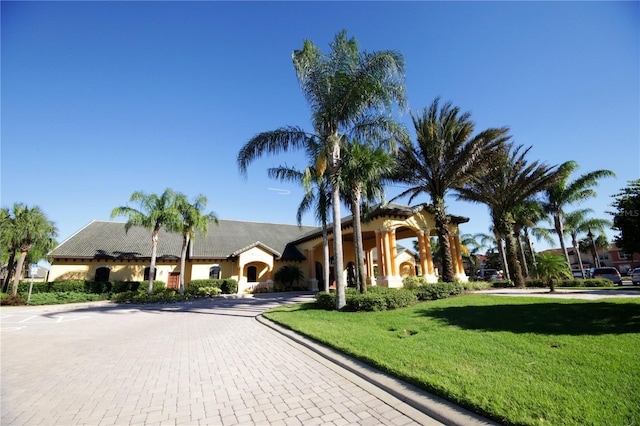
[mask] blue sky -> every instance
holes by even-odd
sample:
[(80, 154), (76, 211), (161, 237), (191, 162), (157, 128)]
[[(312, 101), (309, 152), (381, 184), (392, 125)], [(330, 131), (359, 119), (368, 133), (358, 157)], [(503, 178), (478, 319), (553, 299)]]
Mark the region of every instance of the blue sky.
[[(597, 197), (574, 208), (593, 208), (595, 217), (607, 217), (611, 196), (640, 174), (640, 8), (638, 2), (21, 2), (1, 2), (1, 76), (2, 90), (1, 203), (4, 208), (19, 202), (40, 206), (58, 226), (60, 242), (94, 219), (109, 219), (112, 208), (126, 204), (132, 191), (161, 192), (168, 187), (191, 196), (206, 195), (211, 209), (222, 219), (293, 223), (302, 194), (301, 188), (267, 179), (266, 168), (282, 164), (304, 167), (302, 152), (261, 159), (250, 166), (247, 179), (240, 176), (236, 162), (239, 148), (255, 134), (285, 125), (298, 125), (310, 130), (309, 111), (293, 70), (290, 54), (308, 38), (326, 52), (333, 36), (343, 28), (358, 39), (363, 50), (397, 50), (405, 56), (408, 108), (416, 113), (429, 105), (437, 95), (471, 113), (478, 130), (509, 125), (514, 142), (531, 147), (530, 159), (556, 164), (572, 159), (580, 164), (579, 174), (601, 168), (613, 170), (618, 178), (601, 181)], [(449, 212), (472, 219), (460, 228), (463, 233), (488, 232), (487, 207), (449, 200)], [(408, 112), (398, 118), (412, 131)], [(303, 223), (314, 226), (313, 215), (305, 216)], [(403, 188), (388, 188), (388, 199)], [(414, 202), (428, 202), (427, 196)]]

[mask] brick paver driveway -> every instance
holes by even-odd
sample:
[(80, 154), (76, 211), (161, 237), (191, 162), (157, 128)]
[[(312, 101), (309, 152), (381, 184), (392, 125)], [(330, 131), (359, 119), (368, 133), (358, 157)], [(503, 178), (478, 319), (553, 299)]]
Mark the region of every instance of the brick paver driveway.
[(263, 295), (253, 298), (205, 300), (182, 304), (145, 306), (98, 304), (39, 307), (3, 307), (0, 311), (2, 315), (2, 407), (2, 425), (117, 425), (140, 424), (184, 425), (285, 424), (382, 424), (401, 425), (430, 423), (429, 419), (390, 401), (391, 395), (376, 392), (314, 357), (306, 350), (256, 321), (254, 317), (268, 307), (312, 297), (298, 294), (285, 296)]

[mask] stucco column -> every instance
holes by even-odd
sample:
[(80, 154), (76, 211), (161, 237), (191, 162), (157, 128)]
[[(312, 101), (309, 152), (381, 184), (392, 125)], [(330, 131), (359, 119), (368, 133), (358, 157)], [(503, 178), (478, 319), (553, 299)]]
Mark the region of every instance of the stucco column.
[(376, 244), (377, 254), (378, 272), (378, 276), (385, 276), (384, 263), (383, 259), (384, 259), (383, 247), (382, 240), (382, 234), (379, 230), (375, 230)]
[(454, 237), (454, 241), (456, 246), (457, 255), (457, 259), (459, 266), (459, 274), (464, 275), (465, 275), (464, 267), (461, 248), (459, 235), (455, 235)]
[(395, 276), (399, 276), (398, 268), (397, 263), (397, 244), (394, 230), (391, 229), (387, 231), (388, 233), (388, 237), (390, 241), (390, 255), (392, 275)]
[(421, 274), (423, 277), (429, 274), (427, 259), (427, 253), (425, 241), (425, 231), (419, 231), (417, 234), (419, 251)]
[(390, 256), (391, 253), (390, 250), (389, 231), (385, 228), (382, 233), (384, 252), (384, 264), (385, 276), (393, 275), (393, 271)]
[(428, 232), (425, 232), (425, 248), (427, 260), (428, 274), (431, 275), (435, 275), (435, 267), (434, 267), (432, 254), (430, 242), (430, 236)]

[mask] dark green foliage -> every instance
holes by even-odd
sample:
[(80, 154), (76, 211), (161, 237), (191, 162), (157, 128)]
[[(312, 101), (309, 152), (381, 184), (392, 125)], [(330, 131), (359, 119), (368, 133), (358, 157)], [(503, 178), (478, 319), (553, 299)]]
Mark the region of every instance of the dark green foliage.
[(307, 285), (303, 282), (304, 278), (304, 274), (298, 265), (284, 265), (274, 273), (274, 291), (282, 291), (301, 290), (306, 289)]
[(490, 282), (492, 288), (506, 288), (515, 287), (515, 285), (513, 281), (507, 280), (496, 280)]
[(449, 283), (440, 282), (436, 283), (429, 283), (420, 285), (412, 291), (416, 294), (417, 298), (422, 301), (429, 300), (435, 300), (447, 298), (447, 297), (461, 294), (464, 290), (463, 284), (458, 283)]
[(346, 304), (344, 309), (348, 311), (384, 311), (387, 307), (387, 302), (384, 294), (372, 292), (360, 293), (355, 293), (349, 292), (346, 296)]
[(409, 290), (401, 289), (397, 289), (389, 292), (384, 295), (386, 300), (387, 309), (395, 309), (407, 307), (412, 305), (417, 302), (417, 295), (413, 291)]
[(316, 302), (318, 306), (322, 309), (329, 310), (334, 310), (336, 305), (335, 304), (335, 293), (319, 292), (315, 296)]
[(612, 205), (617, 211), (610, 213), (614, 216), (613, 225), (613, 229), (620, 232), (616, 237), (616, 245), (626, 253), (640, 253), (640, 179), (629, 181), (627, 187), (623, 188), (621, 192), (614, 195), (615, 200)]
[[(63, 291), (59, 292), (41, 293), (32, 294), (28, 305), (50, 305), (57, 304), (76, 303), (93, 301), (108, 300), (108, 294), (102, 294), (68, 291)], [(27, 296), (23, 294), (23, 298), (26, 300)]]
[[(379, 311), (389, 309), (396, 309), (406, 307), (413, 304), (417, 301), (417, 297), (413, 291), (404, 289), (397, 289), (378, 286), (369, 286), (366, 293), (361, 293), (355, 289), (348, 289), (346, 293), (346, 301), (345, 310), (350, 311)], [(315, 297), (317, 305), (321, 308), (327, 310), (335, 310), (335, 293), (318, 292)]]
[[(140, 282), (136, 281), (115, 282), (101, 282), (76, 280), (77, 281), (33, 282), (32, 294), (43, 293), (71, 292), (93, 294), (116, 293), (127, 291), (135, 291), (140, 287)], [(29, 290), (30, 282), (23, 281), (19, 283), (18, 292), (27, 294)], [(154, 281), (154, 289), (165, 288), (165, 283), (160, 281)]]
[(148, 295), (144, 290), (136, 292), (128, 292), (116, 294), (113, 296), (111, 300), (116, 303), (138, 303), (142, 304), (149, 303), (169, 303), (183, 301), (187, 299), (187, 295), (182, 295), (174, 289), (163, 288), (163, 289), (154, 290), (152, 294)]
[(199, 288), (208, 287), (216, 287), (220, 289), (223, 294), (233, 294), (237, 293), (238, 289), (238, 284), (236, 280), (230, 279), (201, 279), (199, 280), (193, 280), (188, 283), (186, 287), (185, 294), (189, 295), (194, 296), (198, 294)]
[[(554, 284), (557, 287), (609, 287), (613, 285), (612, 281), (606, 279), (598, 278), (592, 279), (565, 279), (555, 280)], [(542, 280), (536, 279), (526, 280), (526, 287), (535, 288), (547, 288), (548, 286), (547, 282)]]

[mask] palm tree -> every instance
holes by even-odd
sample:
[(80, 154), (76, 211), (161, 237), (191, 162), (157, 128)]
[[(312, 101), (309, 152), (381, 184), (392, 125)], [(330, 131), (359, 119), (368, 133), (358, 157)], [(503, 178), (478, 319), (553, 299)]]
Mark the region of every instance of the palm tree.
[(183, 237), (183, 241), (181, 250), (179, 288), (180, 294), (184, 294), (184, 276), (187, 250), (190, 240), (194, 238), (196, 231), (205, 237), (208, 230), (209, 222), (213, 221), (216, 225), (220, 225), (217, 216), (212, 212), (205, 214), (203, 212), (207, 204), (207, 199), (204, 195), (199, 195), (190, 203), (185, 195), (179, 193), (175, 195), (175, 207), (179, 213), (179, 217), (178, 221), (170, 226), (170, 230), (181, 233)]
[(24, 265), (24, 262), (30, 250), (37, 246), (42, 251), (47, 252), (53, 248), (56, 244), (54, 239), (57, 234), (57, 230), (53, 222), (49, 221), (40, 208), (36, 206), (31, 208), (21, 203), (15, 203), (13, 206), (13, 212), (6, 210), (1, 214), (2, 222), (2, 240), (9, 248), (14, 250), (19, 254), (15, 272), (11, 295), (15, 296), (17, 293), (19, 282)]
[(362, 204), (367, 210), (368, 204), (384, 197), (383, 181), (390, 178), (395, 166), (395, 159), (380, 146), (376, 148), (355, 140), (348, 145), (344, 147), (343, 161), (339, 177), (342, 190), (342, 197), (350, 207), (353, 220), (353, 233), (356, 258), (356, 279), (360, 292), (366, 292), (366, 282), (364, 254), (361, 223), (362, 219)]
[(337, 290), (336, 307), (340, 310), (346, 305), (340, 207), (340, 185), (338, 177), (341, 166), (341, 149), (351, 137), (367, 140), (386, 134), (400, 136), (404, 134), (402, 127), (391, 118), (393, 104), (397, 103), (401, 109), (405, 104), (404, 75), (404, 61), (402, 55), (394, 51), (366, 52), (360, 53), (358, 43), (354, 38), (348, 39), (345, 30), (336, 35), (330, 46), (332, 51), (326, 56), (309, 40), (304, 41), (302, 49), (293, 51), (293, 64), (300, 84), (311, 110), (311, 119), (315, 134), (308, 134), (298, 127), (285, 127), (259, 134), (250, 139), (240, 151), (237, 160), (241, 173), (245, 173), (249, 163), (265, 154), (277, 154), (292, 148), (303, 148), (311, 136), (323, 146), (331, 189), (331, 203), (333, 215), (333, 232)]
[(554, 279), (568, 278), (572, 277), (570, 273), (567, 269), (563, 256), (545, 252), (537, 254), (536, 266), (534, 270), (535, 275), (539, 278), (547, 281), (551, 293), (555, 292), (555, 288)]
[(158, 237), (161, 228), (174, 226), (178, 219), (179, 213), (175, 205), (175, 192), (168, 188), (159, 196), (156, 194), (146, 194), (138, 190), (132, 194), (129, 201), (140, 204), (140, 210), (127, 206), (122, 206), (114, 208), (111, 213), (112, 218), (119, 216), (126, 216), (128, 219), (125, 225), (125, 233), (133, 226), (141, 226), (152, 230), (152, 245), (148, 283), (148, 295), (151, 295), (153, 290), (153, 282), (155, 278), (156, 260)]
[(578, 235), (582, 233), (587, 233), (592, 229), (597, 231), (604, 232), (604, 229), (612, 226), (611, 221), (605, 219), (593, 218), (587, 218), (588, 213), (593, 213), (593, 209), (582, 209), (571, 212), (564, 213), (564, 232), (571, 237), (572, 244), (574, 251), (577, 255), (580, 269), (583, 278), (585, 278), (584, 273), (584, 269), (582, 259), (579, 248)]
[[(537, 229), (537, 223), (547, 218), (541, 205), (537, 200), (531, 199), (523, 202), (514, 209), (514, 221), (513, 232), (518, 250), (522, 267), (526, 276), (530, 276), (529, 264), (535, 265), (535, 256), (531, 239), (529, 235), (529, 230)], [(536, 235), (545, 235), (544, 232), (535, 232)], [(524, 245), (522, 240), (524, 238)]]
[(515, 147), (511, 144), (506, 144), (500, 151), (484, 174), (475, 176), (462, 188), (458, 189), (458, 198), (487, 205), (497, 233), (505, 240), (506, 258), (510, 278), (517, 287), (524, 287), (521, 265), (517, 257), (515, 240), (513, 234), (514, 212), (519, 205), (544, 190), (558, 178), (554, 168), (545, 164), (540, 164), (536, 161), (530, 164), (525, 158), (530, 149), (528, 148), (521, 152), (522, 146)]
[(439, 108), (439, 98), (436, 98), (427, 110), (426, 107), (421, 116), (411, 115), (417, 135), (416, 145), (408, 141), (400, 146), (398, 155), (399, 181), (411, 185), (408, 189), (395, 198), (399, 198), (409, 195), (409, 204), (418, 195), (425, 193), (431, 197), (431, 209), (433, 214), (440, 244), (440, 256), (443, 266), (442, 277), (444, 281), (454, 281), (453, 266), (449, 240), (449, 219), (445, 206), (445, 195), (451, 190), (461, 187), (476, 174), (482, 171), (493, 148), (507, 140), (507, 128), (494, 128), (486, 130), (472, 137), (475, 125), (470, 119), (470, 113), (460, 113), (460, 109), (447, 102)]
[(546, 212), (552, 215), (555, 229), (567, 264), (570, 269), (570, 262), (568, 253), (564, 239), (564, 209), (568, 206), (596, 196), (596, 192), (593, 188), (597, 185), (599, 180), (606, 177), (615, 177), (615, 173), (609, 170), (602, 169), (583, 174), (573, 181), (569, 182), (569, 178), (571, 173), (576, 170), (579, 166), (575, 161), (568, 161), (559, 166), (559, 172), (562, 178), (555, 184), (546, 189), (545, 194), (544, 208)]
[(329, 292), (330, 263), (328, 233), (328, 217), (331, 204), (330, 187), (326, 172), (326, 156), (322, 151), (323, 147), (318, 138), (309, 137), (306, 141), (305, 150), (310, 164), (302, 171), (286, 166), (280, 166), (268, 169), (268, 176), (283, 181), (301, 184), (305, 190), (305, 194), (298, 208), (296, 217), (298, 226), (302, 224), (302, 216), (313, 207), (316, 219), (322, 225), (323, 255), (323, 275), (324, 291)]
[(610, 244), (608, 239), (604, 232), (600, 233), (597, 237), (588, 229), (587, 237), (580, 240), (578, 244), (579, 250), (583, 253), (590, 253), (593, 259), (593, 267), (601, 267), (600, 262), (598, 256), (598, 251), (608, 251), (610, 247)]

